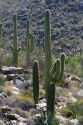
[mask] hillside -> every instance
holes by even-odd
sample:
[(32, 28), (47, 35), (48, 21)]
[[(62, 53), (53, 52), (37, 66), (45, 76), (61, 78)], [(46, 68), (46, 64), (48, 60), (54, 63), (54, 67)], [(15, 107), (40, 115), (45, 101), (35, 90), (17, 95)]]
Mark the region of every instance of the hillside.
[(83, 52), (83, 19), (83, 0), (0, 0), (0, 22), (1, 20), (0, 27), (0, 125), (83, 125)]
[(55, 44), (59, 43), (60, 45), (56, 48), (59, 52), (64, 51), (67, 53), (65, 54), (71, 54), (75, 51), (80, 51), (80, 45), (82, 50), (83, 38), (83, 1), (81, 0), (41, 0), (1, 0), (0, 3), (0, 20), (3, 24), (3, 41), (11, 43), (13, 36), (13, 26), (12, 17), (14, 13), (17, 13), (18, 21), (18, 42), (23, 44), (25, 39), (25, 35), (26, 19), (30, 19), (31, 23), (31, 27), (30, 30), (36, 35), (37, 43), (43, 43), (44, 39), (43, 37), (44, 35), (44, 20), (45, 10), (49, 8), (51, 10), (51, 14), (52, 34), (52, 41)]

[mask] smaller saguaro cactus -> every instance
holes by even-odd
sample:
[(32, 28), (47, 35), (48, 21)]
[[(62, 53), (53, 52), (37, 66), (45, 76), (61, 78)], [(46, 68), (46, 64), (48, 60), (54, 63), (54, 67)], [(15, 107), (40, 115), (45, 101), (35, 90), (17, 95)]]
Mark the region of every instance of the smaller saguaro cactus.
[(16, 13), (13, 17), (14, 29), (14, 34), (13, 47), (13, 60), (14, 66), (18, 66), (18, 52), (19, 52), (17, 40), (17, 15)]
[(49, 85), (50, 97), (50, 106), (49, 104), (50, 111), (52, 116), (54, 116), (55, 108), (55, 84), (54, 83), (50, 83)]
[(66, 56), (63, 52), (60, 57), (61, 63), (61, 68), (60, 81), (63, 82), (64, 80), (64, 72), (65, 60)]
[(30, 35), (29, 27), (30, 23), (29, 19), (28, 21), (27, 19), (26, 28), (26, 38), (25, 45), (26, 59), (26, 68), (29, 64), (30, 60), (30, 55), (32, 52), (34, 48), (35, 35), (34, 37), (34, 35)]
[(39, 69), (38, 62), (36, 61), (34, 61), (33, 66), (33, 90), (34, 100), (35, 104), (37, 104), (39, 99)]
[(2, 44), (2, 23), (0, 23), (0, 48)]

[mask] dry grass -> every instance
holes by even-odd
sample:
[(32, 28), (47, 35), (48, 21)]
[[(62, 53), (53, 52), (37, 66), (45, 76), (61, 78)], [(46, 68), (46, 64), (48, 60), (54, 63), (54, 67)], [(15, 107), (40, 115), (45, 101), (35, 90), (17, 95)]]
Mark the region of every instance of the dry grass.
[(3, 88), (4, 92), (6, 92), (6, 94), (11, 95), (12, 91), (12, 85), (8, 83), (6, 83)]
[(0, 86), (3, 86), (5, 83), (7, 79), (5, 75), (0, 74)]
[(31, 104), (35, 103), (34, 102), (33, 97), (33, 91), (31, 87), (28, 89), (28, 90), (21, 94), (17, 96), (17, 98), (18, 100), (23, 102), (27, 102)]

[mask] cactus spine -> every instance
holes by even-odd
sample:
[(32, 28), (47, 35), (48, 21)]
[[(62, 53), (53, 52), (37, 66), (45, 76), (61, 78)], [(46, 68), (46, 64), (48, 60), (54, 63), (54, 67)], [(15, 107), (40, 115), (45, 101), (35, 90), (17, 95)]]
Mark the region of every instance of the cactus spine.
[(49, 85), (51, 82), (50, 71), (52, 66), (52, 62), (51, 49), (51, 34), (50, 30), (51, 32), (50, 28), (51, 30), (50, 19), (50, 11), (48, 10), (46, 11), (45, 20), (45, 44), (44, 42), (45, 46), (45, 83), (46, 93), (47, 107), (47, 114), (49, 114), (49, 111), (50, 107), (49, 109), (50, 101), (50, 95), (49, 97), (50, 94), (49, 89)]
[(30, 22), (31, 21), (27, 20), (26, 27), (26, 38), (25, 45), (26, 59), (26, 68), (29, 64), (30, 60), (30, 55), (34, 48), (34, 46), (35, 36), (31, 35), (30, 36), (29, 28)]
[(2, 24), (0, 22), (0, 48), (2, 44)]
[(38, 62), (36, 61), (34, 61), (33, 66), (33, 90), (34, 100), (35, 104), (37, 104), (39, 99), (39, 69)]
[(13, 60), (14, 66), (18, 66), (18, 51), (17, 38), (17, 16), (16, 13), (13, 17), (14, 29), (14, 34), (13, 47)]

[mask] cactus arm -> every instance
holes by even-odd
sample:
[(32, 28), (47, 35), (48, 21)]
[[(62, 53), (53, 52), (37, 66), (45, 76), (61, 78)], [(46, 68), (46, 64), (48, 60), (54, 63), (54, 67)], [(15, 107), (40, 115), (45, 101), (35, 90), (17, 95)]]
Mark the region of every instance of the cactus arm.
[(62, 53), (60, 58), (61, 62), (61, 72), (60, 77), (60, 81), (63, 82), (64, 72), (65, 60), (66, 57), (64, 53)]
[(50, 74), (52, 76), (55, 74), (56, 70), (56, 61), (55, 61), (51, 69)]
[(57, 59), (56, 62), (56, 72), (53, 77), (54, 79), (54, 81), (55, 83), (59, 81), (60, 77), (61, 69), (61, 63), (59, 59)]
[(38, 62), (36, 61), (34, 61), (33, 66), (33, 90), (34, 100), (35, 104), (37, 104), (39, 99), (39, 69)]

